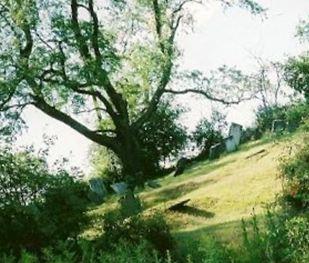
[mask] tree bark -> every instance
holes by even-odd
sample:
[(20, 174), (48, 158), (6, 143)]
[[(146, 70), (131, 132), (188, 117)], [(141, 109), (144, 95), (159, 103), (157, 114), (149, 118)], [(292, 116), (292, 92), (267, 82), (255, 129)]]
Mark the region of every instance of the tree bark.
[(118, 138), (120, 142), (120, 150), (117, 154), (121, 161), (123, 166), (123, 172), (126, 180), (132, 190), (137, 186), (143, 184), (145, 176), (143, 172), (143, 157), (142, 150), (135, 131), (130, 127), (128, 126), (119, 133)]

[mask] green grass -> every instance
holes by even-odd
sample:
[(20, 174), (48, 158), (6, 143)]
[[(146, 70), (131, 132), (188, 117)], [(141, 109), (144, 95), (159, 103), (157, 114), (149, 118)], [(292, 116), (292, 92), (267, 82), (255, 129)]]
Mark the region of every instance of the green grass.
[[(292, 135), (286, 135), (279, 138), (268, 137), (261, 140), (242, 145), (238, 151), (224, 156), (217, 160), (200, 162), (193, 165), (177, 178), (170, 175), (158, 180), (162, 187), (155, 189), (146, 189), (140, 192), (139, 196), (142, 201), (146, 213), (156, 210), (163, 211), (176, 239), (179, 243), (182, 250), (192, 254), (196, 248), (196, 244), (206, 244), (213, 237), (232, 249), (240, 247), (242, 234), (241, 227), (241, 219), (249, 218), (254, 210), (258, 217), (263, 217), (265, 204), (272, 202), (281, 190), (281, 183), (278, 177), (278, 160), (284, 151), (286, 146), (298, 142), (302, 136), (300, 132)], [(166, 210), (169, 206), (185, 199), (191, 199), (187, 208), (180, 212), (173, 212)], [(100, 213), (116, 205), (114, 196), (109, 202), (110, 206), (105, 204), (96, 211)], [(247, 157), (263, 149), (266, 150), (262, 153), (247, 159)]]

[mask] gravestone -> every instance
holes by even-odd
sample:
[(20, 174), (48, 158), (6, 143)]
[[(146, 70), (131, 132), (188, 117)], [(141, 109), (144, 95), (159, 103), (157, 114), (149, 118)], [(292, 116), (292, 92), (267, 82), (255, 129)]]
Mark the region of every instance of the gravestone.
[(162, 186), (157, 182), (158, 181), (152, 180), (150, 181), (149, 181), (145, 184), (148, 186), (152, 188), (158, 188)]
[(236, 142), (233, 136), (230, 136), (224, 139), (225, 147), (225, 148), (227, 152), (232, 152), (237, 150), (237, 147)]
[(182, 174), (184, 171), (186, 167), (189, 160), (188, 159), (183, 157), (184, 158), (180, 158), (177, 163), (176, 165), (176, 169), (174, 175), (175, 177)]
[(242, 125), (235, 123), (231, 123), (231, 125), (229, 129), (229, 137), (232, 136), (233, 136), (234, 141), (237, 147), (240, 143), (242, 134)]
[(209, 154), (209, 159), (211, 160), (219, 158), (220, 156), (224, 151), (224, 145), (223, 147), (222, 143), (218, 143), (216, 144), (212, 146), (211, 146)]
[(272, 125), (272, 127), (271, 132), (274, 133), (278, 133), (284, 131), (286, 127), (286, 122), (284, 120), (278, 119), (277, 120), (273, 120)]
[(117, 194), (121, 195), (125, 195), (127, 193), (128, 189), (128, 184), (124, 182), (119, 182), (121, 183), (116, 183), (111, 185), (111, 187)]
[(89, 180), (89, 184), (90, 190), (89, 197), (93, 202), (100, 203), (104, 201), (104, 199), (108, 193), (108, 192), (105, 186), (104, 181), (100, 178), (92, 178)]
[(120, 209), (122, 216), (125, 218), (135, 215), (141, 212), (142, 210), (141, 203), (139, 199), (140, 198), (135, 197), (132, 191), (131, 190), (127, 190), (125, 195), (119, 199)]

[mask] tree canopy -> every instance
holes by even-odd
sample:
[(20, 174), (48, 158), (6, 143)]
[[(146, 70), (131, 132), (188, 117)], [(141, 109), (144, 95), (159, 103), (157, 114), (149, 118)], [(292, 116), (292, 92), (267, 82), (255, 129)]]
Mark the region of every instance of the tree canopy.
[[(180, 93), (171, 88), (171, 80), (180, 75), (177, 60), (181, 53), (177, 51), (176, 36), (179, 29), (186, 26), (192, 18), (186, 6), (196, 1), (188, 0), (161, 1), (155, 0), (118, 1), (72, 0), (15, 0), (0, 0), (0, 102), (1, 116), (4, 120), (1, 129), (11, 131), (21, 123), (20, 115), (26, 106), (34, 106), (49, 116), (64, 123), (89, 139), (110, 149), (122, 160), (126, 173), (134, 175), (141, 174), (142, 150), (136, 137), (139, 131), (157, 109), (160, 102), (166, 93)], [(221, 98), (218, 86), (216, 90), (210, 88), (209, 81), (202, 81), (198, 91), (207, 98), (230, 104), (239, 102), (239, 98), (226, 97), (226, 91)], [(257, 14), (265, 10), (251, 0), (238, 0), (233, 1), (217, 0), (226, 6), (237, 5)], [(84, 121), (83, 115), (97, 119), (95, 128)], [(229, 87), (223, 85), (222, 90), (228, 91)], [(181, 93), (196, 91), (189, 89)]]

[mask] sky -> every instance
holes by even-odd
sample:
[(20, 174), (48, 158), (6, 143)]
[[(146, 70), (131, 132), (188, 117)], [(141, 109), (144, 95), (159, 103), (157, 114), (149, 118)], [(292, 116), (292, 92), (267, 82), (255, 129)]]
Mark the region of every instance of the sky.
[[(194, 30), (179, 35), (177, 41), (183, 53), (183, 57), (180, 63), (184, 69), (197, 69), (204, 72), (215, 69), (224, 64), (241, 69), (246, 72), (253, 72), (257, 65), (252, 56), (256, 56), (273, 61), (282, 61), (289, 55), (296, 55), (309, 48), (304, 43), (300, 43), (295, 37), (295, 27), (301, 19), (308, 17), (309, 11), (309, 0), (257, 0), (261, 5), (267, 9), (267, 19), (263, 19), (259, 16), (254, 16), (245, 11), (238, 8), (233, 8), (223, 11), (219, 4), (208, 4), (204, 6), (196, 5), (191, 7), (194, 19)], [(70, 165), (79, 167), (87, 173), (89, 169), (89, 149), (91, 142), (87, 139), (58, 121), (54, 120), (33, 108), (28, 108), (23, 115), (29, 128), (23, 134), (17, 141), (17, 145), (28, 145), (32, 144), (38, 149), (42, 146), (43, 134), (58, 137), (50, 151), (50, 162), (65, 157), (69, 159)], [(182, 119), (183, 122), (191, 131), (201, 117), (208, 116), (212, 106), (210, 102), (202, 99), (190, 96), (180, 96), (176, 101), (183, 103), (190, 109)], [(246, 126), (252, 125), (254, 121), (254, 111), (256, 104), (248, 102), (234, 106), (228, 110), (227, 121), (236, 122)]]

